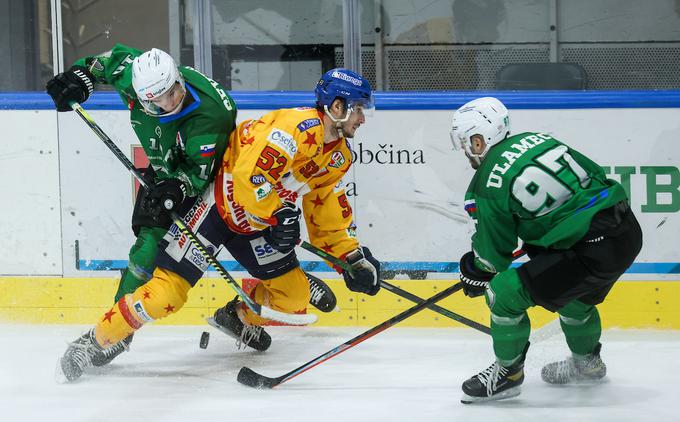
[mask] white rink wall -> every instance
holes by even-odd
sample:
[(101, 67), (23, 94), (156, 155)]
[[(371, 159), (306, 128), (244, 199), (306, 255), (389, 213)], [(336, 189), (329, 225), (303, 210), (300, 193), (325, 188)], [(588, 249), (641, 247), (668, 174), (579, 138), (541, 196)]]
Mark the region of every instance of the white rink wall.
[[(0, 189), (4, 203), (0, 229), (4, 241), (0, 243), (0, 275), (40, 275), (63, 276), (103, 275), (88, 263), (123, 262), (134, 239), (129, 224), (133, 201), (133, 178), (88, 127), (73, 113), (57, 113), (51, 110), (0, 110), (0, 121), (5, 138), (0, 144)], [(375, 250), (381, 260), (416, 269), (431, 263), (455, 263), (468, 248), (472, 228), (462, 208), (463, 195), (472, 173), (463, 154), (452, 150), (448, 134), (452, 110), (382, 110), (378, 109), (354, 138), (356, 161), (345, 182), (354, 210), (360, 241)], [(644, 249), (628, 275), (632, 278), (677, 279), (680, 265), (679, 231), (680, 186), (680, 121), (677, 108), (576, 108), (572, 109), (511, 109), (513, 132), (536, 131), (548, 133), (574, 147), (610, 169), (611, 177), (630, 185), (633, 208), (643, 227), (645, 238)], [(132, 132), (126, 110), (91, 110), (90, 115), (129, 157), (134, 146), (140, 144)], [(238, 121), (259, 116), (267, 110), (239, 110)], [(301, 253), (301, 260), (315, 261), (310, 255)]]

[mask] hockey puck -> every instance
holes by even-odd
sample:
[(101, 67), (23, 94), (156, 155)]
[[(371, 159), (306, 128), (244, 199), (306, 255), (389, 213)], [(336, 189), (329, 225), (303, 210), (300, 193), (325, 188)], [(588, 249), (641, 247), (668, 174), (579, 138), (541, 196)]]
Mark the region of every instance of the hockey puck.
[(202, 349), (206, 349), (208, 345), (209, 341), (210, 335), (209, 333), (204, 331), (201, 335), (199, 346)]

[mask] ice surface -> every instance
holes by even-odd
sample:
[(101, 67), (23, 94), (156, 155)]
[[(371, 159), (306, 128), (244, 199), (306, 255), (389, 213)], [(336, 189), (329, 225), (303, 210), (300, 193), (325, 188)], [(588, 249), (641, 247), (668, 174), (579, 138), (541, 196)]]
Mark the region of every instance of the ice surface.
[[(680, 332), (611, 330), (604, 332), (602, 355), (610, 372), (605, 382), (594, 385), (550, 386), (539, 379), (542, 364), (564, 357), (568, 351), (560, 334), (530, 347), (522, 395), (516, 398), (491, 404), (464, 405), (459, 402), (461, 381), (487, 367), (492, 361), (490, 337), (467, 329), (424, 329), (392, 328), (272, 390), (254, 390), (236, 383), (236, 373), (244, 365), (268, 376), (280, 376), (364, 331), (358, 328), (269, 328), (274, 342), (269, 352), (236, 351), (234, 340), (208, 327), (146, 327), (136, 335), (132, 348), (107, 367), (91, 370), (75, 383), (60, 385), (54, 382), (55, 363), (65, 349), (67, 340), (74, 340), (87, 326), (64, 326), (0, 325), (0, 420), (4, 422), (25, 421), (71, 422), (84, 421), (212, 421), (229, 422), (280, 421), (284, 422), (377, 421), (488, 421), (680, 421), (677, 401), (680, 397)], [(211, 331), (210, 343), (206, 351), (198, 347), (201, 331)]]

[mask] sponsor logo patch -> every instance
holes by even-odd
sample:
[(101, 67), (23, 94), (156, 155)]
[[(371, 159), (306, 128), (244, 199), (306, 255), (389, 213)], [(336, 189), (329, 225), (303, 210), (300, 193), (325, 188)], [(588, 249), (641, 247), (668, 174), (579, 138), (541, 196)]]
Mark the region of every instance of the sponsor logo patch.
[(193, 265), (202, 270), (207, 271), (208, 264), (207, 260), (196, 246), (191, 245), (190, 251), (187, 255), (187, 259), (189, 259)]
[(341, 151), (334, 151), (332, 155), (331, 160), (328, 165), (331, 167), (336, 168), (340, 168), (345, 163), (345, 159)]
[(332, 77), (346, 81), (351, 83), (356, 86), (361, 86), (363, 82), (359, 79), (338, 71), (334, 71), (331, 75)]
[(264, 265), (272, 263), (286, 256), (273, 248), (266, 242), (264, 238), (260, 237), (250, 241), (252, 250), (257, 261), (259, 265)]
[(297, 146), (293, 136), (286, 132), (277, 128), (273, 128), (267, 138), (268, 141), (277, 146), (285, 152), (289, 157), (293, 158), (297, 151)]
[(259, 174), (251, 176), (250, 180), (253, 185), (258, 186), (266, 182), (266, 178), (262, 175)]
[(303, 132), (313, 127), (321, 125), (320, 120), (321, 119), (315, 118), (311, 118), (313, 119), (308, 119), (303, 121), (297, 125), (297, 128), (301, 131), (299, 132)]
[(267, 182), (256, 188), (254, 190), (256, 197), (256, 199), (258, 202), (265, 198), (271, 193), (273, 189), (271, 184)]
[(148, 323), (153, 321), (153, 318), (151, 318), (144, 308), (142, 302), (141, 304), (141, 300), (138, 301), (133, 304), (133, 308), (135, 312), (144, 322)]

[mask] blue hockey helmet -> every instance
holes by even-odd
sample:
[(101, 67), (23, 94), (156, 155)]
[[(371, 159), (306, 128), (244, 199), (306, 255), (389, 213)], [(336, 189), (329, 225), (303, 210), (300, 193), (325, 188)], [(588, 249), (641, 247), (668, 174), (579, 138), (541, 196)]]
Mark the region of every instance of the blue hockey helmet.
[(355, 106), (361, 106), (365, 109), (372, 109), (374, 106), (371, 86), (368, 80), (357, 73), (347, 69), (341, 68), (336, 68), (328, 71), (321, 77), (315, 89), (316, 101), (317, 107), (327, 110), (336, 98), (340, 98), (344, 100), (349, 113)]

